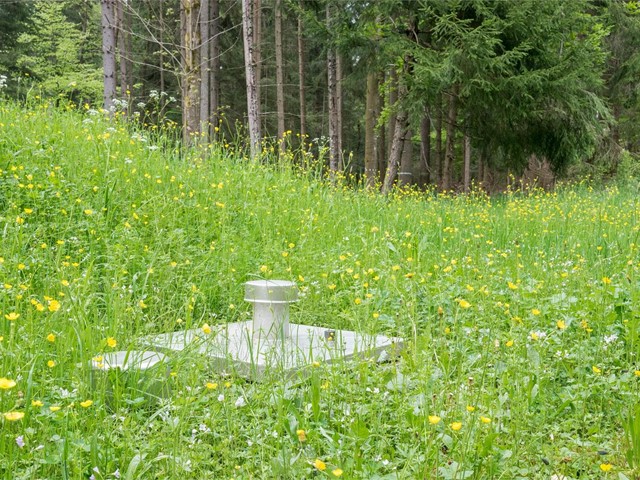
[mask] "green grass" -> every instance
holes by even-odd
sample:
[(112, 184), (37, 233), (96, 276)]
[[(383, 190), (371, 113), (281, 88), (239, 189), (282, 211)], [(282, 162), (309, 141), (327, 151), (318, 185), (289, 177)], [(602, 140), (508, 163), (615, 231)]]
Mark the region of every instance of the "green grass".
[[(0, 474), (5, 478), (113, 478), (117, 469), (123, 478), (244, 479), (281, 478), (400, 478), (638, 478), (638, 402), (640, 390), (639, 205), (634, 187), (593, 188), (583, 184), (547, 192), (507, 193), (492, 200), (480, 193), (457, 197), (407, 192), (386, 198), (355, 188), (330, 187), (292, 166), (252, 165), (221, 143), (202, 153), (179, 154), (161, 135), (144, 134), (94, 116), (56, 110), (44, 103), (27, 109), (4, 103), (0, 105), (0, 309), (0, 378), (16, 381), (15, 387), (0, 390), (0, 412), (24, 412), (21, 420), (0, 419)], [(378, 365), (367, 363), (315, 367), (308, 380), (286, 385), (276, 376), (261, 384), (218, 374), (196, 355), (183, 356), (172, 363), (170, 398), (158, 404), (138, 401), (127, 389), (110, 394), (103, 384), (92, 382), (88, 366), (92, 358), (114, 349), (130, 349), (140, 336), (241, 320), (250, 316), (250, 306), (243, 301), (243, 282), (261, 277), (297, 281), (302, 296), (292, 311), (292, 321), (405, 337), (406, 348), (397, 362)], [(234, 406), (241, 396), (247, 405)]]

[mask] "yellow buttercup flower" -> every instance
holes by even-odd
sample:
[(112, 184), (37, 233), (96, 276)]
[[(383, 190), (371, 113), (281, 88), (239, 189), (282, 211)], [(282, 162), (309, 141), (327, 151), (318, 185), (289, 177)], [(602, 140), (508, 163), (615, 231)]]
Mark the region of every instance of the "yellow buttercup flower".
[(488, 417), (482, 416), (481, 415), (480, 420), (482, 423), (487, 424), (491, 423), (492, 420)]
[(459, 431), (462, 427), (462, 423), (460, 422), (454, 422), (449, 425), (452, 430), (455, 431)]
[(16, 421), (20, 420), (25, 416), (24, 412), (14, 411), (10, 412), (7, 412), (3, 414), (4, 418), (8, 421)]
[(59, 310), (60, 308), (60, 303), (56, 300), (50, 300), (48, 303), (48, 307), (47, 307), (50, 312), (55, 312)]
[(108, 337), (106, 341), (108, 347), (113, 348), (114, 348), (117, 346), (117, 342), (115, 338), (113, 337)]
[(431, 415), (427, 417), (430, 424), (434, 425), (438, 424), (441, 420), (441, 417), (440, 417), (436, 415)]
[(89, 399), (79, 403), (84, 408), (89, 408), (92, 404), (93, 406), (93, 401)]
[(566, 325), (564, 321), (562, 320), (558, 320), (556, 324), (557, 328), (561, 330), (564, 330), (566, 327)]
[(609, 463), (603, 463), (599, 466), (602, 472), (608, 472), (613, 469), (613, 465)]
[(320, 471), (325, 471), (326, 469), (326, 463), (319, 459), (316, 459), (313, 463), (314, 467)]
[(596, 366), (592, 366), (592, 370), (594, 374), (599, 374), (603, 371), (601, 369)]
[(59, 406), (50, 406), (49, 409), (51, 412), (56, 412), (60, 410), (62, 408)]
[(343, 470), (339, 468), (337, 468), (333, 470), (332, 471), (333, 476), (338, 477), (342, 476), (343, 472)]
[(307, 439), (305, 430), (301, 429), (298, 429), (296, 432), (297, 437), (300, 442), (305, 442), (306, 440)]
[(10, 321), (14, 321), (18, 319), (20, 316), (20, 314), (15, 312), (12, 312), (8, 314), (5, 314), (5, 318)]
[(467, 301), (463, 299), (460, 299), (458, 302), (460, 308), (467, 309), (471, 307), (471, 304)]
[(4, 378), (0, 378), (0, 389), (7, 390), (12, 388), (16, 386), (16, 382), (13, 380), (9, 379), (2, 377)]
[(207, 335), (211, 333), (212, 330), (210, 326), (206, 323), (202, 326), (202, 332)]
[(55, 334), (51, 333), (49, 334), (48, 334), (46, 338), (47, 340), (48, 341), (52, 343), (55, 342), (56, 338)]

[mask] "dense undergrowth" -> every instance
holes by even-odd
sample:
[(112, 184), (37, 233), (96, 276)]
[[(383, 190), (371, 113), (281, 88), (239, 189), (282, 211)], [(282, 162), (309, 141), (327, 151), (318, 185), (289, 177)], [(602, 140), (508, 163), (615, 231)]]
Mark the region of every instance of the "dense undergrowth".
[[(5, 478), (302, 478), (574, 478), (636, 478), (640, 473), (640, 414), (632, 412), (640, 391), (639, 204), (633, 187), (592, 188), (585, 184), (549, 191), (509, 192), (493, 199), (479, 193), (458, 197), (410, 192), (384, 197), (355, 188), (331, 187), (291, 165), (253, 165), (221, 144), (200, 152), (180, 153), (153, 136), (101, 117), (61, 111), (44, 103), (28, 109), (5, 103), (0, 105), (0, 308), (0, 422), (0, 471)], [(286, 384), (275, 374), (260, 384), (218, 374), (196, 355), (172, 363), (170, 398), (155, 404), (95, 387), (87, 370), (90, 360), (108, 351), (133, 349), (140, 336), (241, 320), (250, 315), (242, 283), (256, 278), (293, 279), (300, 287), (300, 300), (292, 311), (292, 321), (404, 337), (407, 345), (398, 362), (315, 366), (306, 380)]]

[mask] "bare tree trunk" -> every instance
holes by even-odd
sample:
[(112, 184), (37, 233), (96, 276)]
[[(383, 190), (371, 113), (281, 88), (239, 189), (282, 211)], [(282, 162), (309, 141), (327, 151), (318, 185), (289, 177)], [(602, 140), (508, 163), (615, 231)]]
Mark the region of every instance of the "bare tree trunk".
[(455, 157), (455, 135), (456, 133), (455, 126), (457, 115), (457, 90), (454, 86), (454, 90), (449, 97), (449, 106), (447, 118), (446, 133), (446, 141), (442, 175), (442, 190), (449, 190), (452, 185), (452, 168)]
[(337, 118), (337, 133), (338, 155), (338, 167), (340, 171), (344, 171), (343, 144), (343, 113), (342, 115), (343, 99), (342, 83), (343, 77), (343, 66), (342, 55), (336, 52), (336, 96)]
[(463, 176), (464, 192), (468, 194), (470, 190), (471, 172), (471, 144), (470, 137), (465, 130), (464, 137), (464, 144), (463, 142), (464, 150), (464, 163)]
[(398, 186), (407, 186), (413, 184), (413, 145), (412, 138), (413, 134), (412, 130), (407, 128), (405, 131), (403, 142), (403, 148), (400, 163), (400, 168), (398, 174)]
[(183, 138), (186, 146), (192, 145), (199, 135), (200, 123), (199, 115), (200, 93), (200, 66), (199, 51), (200, 37), (198, 15), (200, 8), (200, 0), (181, 0), (181, 15), (183, 76), (182, 80), (183, 92), (182, 105), (183, 123)]
[(209, 61), (210, 65), (209, 72), (210, 76), (209, 83), (209, 94), (210, 118), (214, 128), (219, 128), (220, 88), (220, 38), (220, 9), (219, 0), (210, 0), (209, 18), (210, 24), (210, 46)]
[(163, 92), (165, 91), (165, 80), (164, 57), (164, 3), (163, 5), (164, 0), (158, 0), (159, 4), (159, 40), (160, 44), (159, 55), (159, 65), (160, 87), (160, 91)]
[(376, 72), (369, 72), (367, 76), (366, 104), (365, 117), (365, 151), (364, 155), (365, 173), (366, 184), (367, 188), (374, 188), (377, 178), (378, 162), (376, 155), (376, 124), (378, 105), (379, 94), (378, 89), (378, 77)]
[(428, 107), (425, 107), (425, 110), (421, 120), (420, 131), (421, 146), (420, 153), (420, 161), (426, 172), (426, 183), (430, 183), (432, 179), (431, 170), (431, 125), (430, 112)]
[[(398, 78), (397, 73), (393, 67), (389, 73), (389, 79), (388, 106), (394, 106), (398, 99)], [(392, 110), (388, 120), (388, 136), (391, 140), (393, 138), (395, 131), (395, 125), (397, 116), (395, 111)], [(388, 156), (390, 155), (392, 144), (388, 144), (389, 149)]]
[(281, 154), (285, 149), (285, 144), (284, 140), (285, 132), (285, 115), (284, 92), (284, 69), (282, 35), (282, 0), (275, 0), (275, 46), (276, 68), (276, 93), (277, 115), (277, 120), (278, 138)]
[[(329, 129), (329, 164), (331, 181), (334, 182), (336, 173), (339, 167), (339, 117), (337, 87), (337, 67), (336, 52), (333, 46), (329, 46), (327, 53), (328, 91)], [(331, 23), (331, 4), (327, 2), (326, 13), (327, 26), (329, 27)]]
[[(378, 181), (382, 186), (385, 176), (387, 163), (387, 156), (386, 154), (387, 150), (386, 146), (387, 142), (387, 132), (385, 127), (382, 127), (377, 130), (378, 134), (378, 138), (376, 144), (376, 153), (375, 157), (377, 158), (378, 166)], [(380, 118), (382, 107), (385, 101), (385, 97), (382, 93), (378, 92), (377, 105), (375, 116), (376, 120)], [(377, 84), (379, 85), (385, 81), (385, 73), (380, 73), (377, 79)]]
[[(262, 0), (253, 0), (253, 37), (254, 55), (256, 78), (256, 90), (257, 102), (259, 107), (259, 111), (261, 111), (261, 90), (262, 54), (261, 56), (262, 23), (261, 6)], [(257, 120), (261, 120), (260, 115)]]
[(210, 132), (211, 111), (209, 103), (210, 97), (210, 54), (209, 43), (211, 40), (209, 16), (210, 18), (209, 5), (209, 0), (201, 0), (202, 2), (199, 14), (200, 31), (202, 40), (199, 47), (201, 64), (200, 79), (200, 130), (203, 142), (207, 140)]
[(382, 189), (382, 194), (388, 194), (392, 190), (394, 182), (396, 178), (403, 149), (404, 139), (406, 133), (407, 123), (407, 113), (403, 109), (397, 112), (394, 132), (391, 144), (391, 150), (389, 160), (386, 171)]
[[(302, 144), (304, 144), (306, 136), (306, 109), (305, 86), (305, 56), (303, 30), (303, 24), (302, 13), (299, 13), (297, 21), (297, 34), (298, 56), (299, 95), (300, 128), (300, 135)], [(303, 0), (299, 0), (299, 5), (301, 12), (303, 7)]]
[(404, 77), (408, 74), (409, 60), (406, 56), (403, 63), (403, 78), (398, 78), (396, 73), (397, 85), (397, 97), (396, 106), (401, 106), (396, 113), (395, 126), (391, 143), (391, 147), (389, 159), (381, 193), (386, 194), (390, 193), (397, 175), (398, 169), (402, 154), (406, 135), (408, 127), (408, 113), (401, 105), (407, 94), (407, 86)]
[(116, 44), (115, 27), (116, 23), (115, 12), (115, 0), (101, 0), (101, 12), (102, 38), (103, 70), (104, 96), (103, 104), (105, 110), (111, 111), (113, 105), (113, 101), (116, 96), (116, 79), (115, 75), (116, 69), (115, 48)]
[(245, 61), (247, 100), (247, 112), (249, 127), (251, 159), (254, 161), (258, 159), (260, 154), (260, 144), (261, 138), (259, 116), (259, 106), (256, 64), (254, 45), (254, 34), (253, 30), (254, 20), (254, 9), (255, 5), (254, 0), (242, 0), (243, 26), (244, 51)]

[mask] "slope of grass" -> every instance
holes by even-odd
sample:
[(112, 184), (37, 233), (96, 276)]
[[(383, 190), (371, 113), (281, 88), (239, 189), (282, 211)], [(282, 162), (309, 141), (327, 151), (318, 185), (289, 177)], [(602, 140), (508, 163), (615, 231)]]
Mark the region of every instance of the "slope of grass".
[[(637, 435), (631, 426), (640, 388), (640, 321), (638, 265), (639, 207), (635, 191), (579, 185), (554, 192), (509, 193), (492, 200), (479, 193), (465, 198), (409, 193), (386, 198), (362, 191), (329, 187), (286, 166), (251, 165), (220, 145), (202, 154), (181, 156), (162, 140), (95, 116), (61, 111), (44, 104), (26, 110), (11, 104), (0, 104), (0, 274), (0, 413), (0, 471), (5, 478), (304, 478), (550, 478), (631, 478), (638, 473)], [(296, 280), (302, 294), (292, 313), (292, 321), (405, 337), (408, 345), (397, 363), (317, 366), (306, 381), (288, 385), (277, 379), (257, 384), (218, 374), (195, 354), (172, 365), (170, 398), (158, 404), (141, 403), (120, 390), (110, 394), (92, 382), (86, 365), (106, 351), (132, 348), (139, 336), (241, 320), (251, 315), (243, 299), (243, 282), (257, 277)]]

